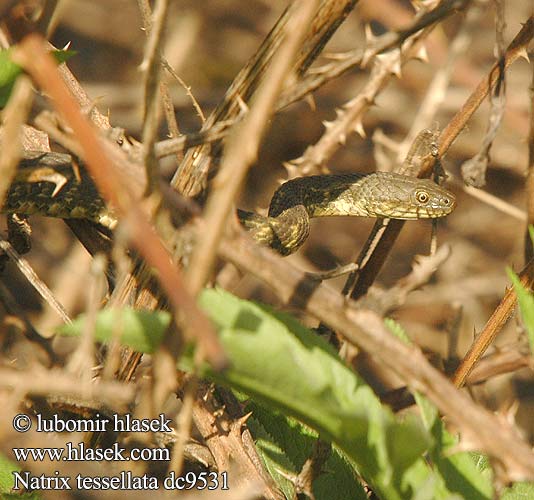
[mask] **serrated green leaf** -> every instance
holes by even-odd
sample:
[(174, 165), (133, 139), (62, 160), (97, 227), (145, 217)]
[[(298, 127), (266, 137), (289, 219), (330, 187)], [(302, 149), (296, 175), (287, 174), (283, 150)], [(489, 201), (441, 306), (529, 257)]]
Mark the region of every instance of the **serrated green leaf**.
[[(483, 474), (483, 468), (476, 465), (483, 460), (482, 456), (465, 452), (451, 454), (451, 449), (458, 445), (458, 439), (447, 431), (440, 418), (436, 407), (426, 398), (416, 392), (414, 396), (417, 404), (421, 411), (422, 418), (426, 428), (431, 432), (434, 438), (433, 445), (429, 452), (435, 472), (433, 479), (437, 482), (435, 487), (440, 489), (445, 498), (449, 498), (449, 494), (458, 494), (462, 498), (467, 498), (475, 500), (493, 499), (493, 488), (491, 482), (491, 478)], [(385, 323), (397, 337), (407, 343), (411, 343), (403, 328), (393, 320), (389, 319)]]
[[(247, 406), (247, 411), (251, 411), (253, 416), (246, 422), (254, 437), (257, 449), (267, 469), (287, 498), (295, 498), (295, 486), (284, 475), (297, 475), (306, 461), (311, 455), (318, 436), (316, 432), (304, 426), (292, 418), (274, 412), (264, 406), (250, 401)], [(368, 496), (358, 480), (352, 467), (342, 455), (339, 450), (334, 447), (323, 466), (323, 471), (315, 480), (313, 484), (313, 491), (316, 500), (346, 500), (347, 492), (351, 492), (349, 498), (356, 500), (366, 500)]]
[[(11, 55), (12, 49), (4, 49), (0, 51), (0, 108), (5, 107), (13, 89), (13, 87), (17, 77), (22, 73), (22, 68), (11, 60)], [(75, 54), (77, 52), (70, 50), (56, 50), (51, 52), (58, 63), (63, 63)]]
[(530, 292), (522, 285), (518, 276), (508, 267), (506, 271), (513, 284), (516, 293), (521, 314), (528, 336), (531, 353), (534, 353), (534, 298)]
[(383, 498), (410, 498), (411, 493), (401, 491), (403, 474), (421, 455), (429, 445), (428, 436), (415, 420), (397, 420), (388, 408), (382, 406), (370, 388), (345, 366), (329, 344), (288, 315), (275, 312), (271, 308), (239, 299), (221, 290), (206, 290), (201, 297), (200, 303), (218, 327), (222, 344), (231, 361), (231, 367), (223, 373), (215, 373), (207, 366), (203, 367), (203, 375), (247, 394), (272, 409), (294, 417), (316, 430), (323, 439), (333, 442), (357, 464), (359, 471)]
[[(154, 352), (161, 342), (164, 334), (171, 321), (171, 315), (164, 311), (145, 311), (126, 307), (119, 309), (108, 308), (98, 312), (94, 332), (96, 341), (107, 342), (114, 338), (138, 351), (148, 353)], [(83, 331), (87, 315), (82, 314), (72, 324), (61, 326), (57, 332), (63, 335), (80, 336)]]

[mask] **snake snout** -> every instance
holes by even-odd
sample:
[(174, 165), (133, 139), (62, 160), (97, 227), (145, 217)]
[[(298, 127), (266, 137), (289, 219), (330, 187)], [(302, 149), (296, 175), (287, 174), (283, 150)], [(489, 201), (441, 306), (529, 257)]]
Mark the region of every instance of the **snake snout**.
[(435, 196), (431, 203), (429, 208), (431, 213), (428, 217), (440, 217), (445, 216), (449, 214), (455, 209), (456, 205), (456, 198), (451, 192), (445, 192)]
[(448, 213), (450, 213), (455, 209), (456, 205), (456, 200), (455, 196), (451, 193), (448, 193), (440, 197), (439, 204), (442, 209)]

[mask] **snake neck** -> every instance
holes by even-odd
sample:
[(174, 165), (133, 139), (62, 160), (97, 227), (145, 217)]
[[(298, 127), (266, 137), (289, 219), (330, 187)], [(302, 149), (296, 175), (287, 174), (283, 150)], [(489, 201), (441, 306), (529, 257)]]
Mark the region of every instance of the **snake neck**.
[(362, 202), (362, 198), (353, 194), (358, 191), (356, 187), (367, 176), (359, 174), (340, 174), (338, 175), (320, 175), (294, 179), (282, 184), (274, 194), (269, 207), (269, 217), (277, 217), (287, 210), (303, 207), (309, 218), (344, 215), (349, 216), (365, 216), (370, 215)]
[(310, 218), (337, 215), (363, 216), (368, 215), (359, 198), (353, 195), (355, 183), (366, 177), (359, 174), (340, 174), (342, 175), (313, 176), (291, 180), (281, 185), (273, 196), (270, 204), (268, 217), (264, 217), (258, 214), (238, 210), (238, 216), (242, 224), (251, 234), (255, 240), (269, 246), (282, 255), (286, 256), (297, 251), (308, 237), (310, 230)]

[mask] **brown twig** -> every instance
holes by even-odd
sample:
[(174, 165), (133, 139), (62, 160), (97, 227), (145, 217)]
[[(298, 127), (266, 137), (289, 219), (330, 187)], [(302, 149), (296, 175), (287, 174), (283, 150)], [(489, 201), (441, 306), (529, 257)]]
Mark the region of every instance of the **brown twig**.
[(21, 44), (17, 52), (17, 58), (25, 68), (39, 84), (51, 97), (73, 130), (81, 145), (84, 158), (102, 195), (118, 212), (128, 225), (132, 242), (144, 257), (159, 273), (159, 280), (174, 308), (176, 313), (180, 311), (188, 318), (189, 324), (187, 332), (199, 341), (199, 348), (205, 353), (206, 359), (220, 370), (227, 362), (213, 327), (186, 290), (178, 270), (172, 263), (172, 259), (148, 221), (146, 214), (141, 209), (132, 192), (132, 188), (119, 175), (90, 125), (80, 112), (78, 107), (59, 76), (54, 61), (45, 49), (44, 41), (36, 35), (30, 35)]
[(467, 395), (459, 392), (443, 374), (431, 366), (418, 347), (407, 345), (394, 337), (385, 326), (381, 317), (370, 310), (356, 309), (354, 302), (347, 301), (335, 291), (327, 286), (309, 279), (285, 260), (271, 251), (253, 244), (248, 237), (242, 237), (222, 242), (220, 249), (221, 256), (247, 272), (252, 274), (268, 285), (283, 303), (302, 308), (340, 334), (352, 344), (357, 345), (386, 366), (394, 370), (411, 389), (424, 393), (450, 422), (458, 428), (463, 439), (470, 448), (483, 451), (499, 462), (507, 479), (516, 480), (534, 477), (534, 456), (528, 444), (522, 441), (513, 428), (502, 422), (489, 412), (475, 404)]
[(374, 57), (394, 47), (400, 47), (406, 39), (420, 30), (433, 25), (459, 10), (464, 9), (469, 2), (450, 2), (442, 2), (435, 10), (425, 13), (424, 11), (406, 28), (380, 36), (370, 43), (370, 47), (363, 50), (351, 51), (340, 57), (336, 57), (336, 61), (314, 69), (306, 74), (302, 79), (284, 91), (278, 104), (279, 110), (300, 99), (318, 89), (326, 83), (343, 74), (352, 68), (362, 65)]
[(524, 368), (528, 368), (532, 371), (534, 368), (534, 362), (531, 355), (527, 354), (522, 354), (519, 350), (518, 346), (511, 346), (505, 349), (500, 349), (496, 352), (481, 358), (468, 377), (466, 383), (468, 386), (482, 383), (492, 378), (503, 374), (516, 372)]
[[(297, 6), (294, 1), (283, 13), (267, 37), (254, 55), (234, 79), (223, 100), (205, 122), (203, 129), (211, 127), (218, 121), (232, 119), (242, 112), (241, 102), (248, 103), (265, 77), (265, 72), (279, 48), (286, 25)], [(354, 7), (356, 0), (322, 0), (314, 17), (294, 65), (297, 75), (301, 75), (319, 54), (321, 50), (339, 26)], [(204, 189), (212, 157), (220, 150), (216, 147), (203, 146), (188, 152), (172, 180), (172, 185), (186, 196), (195, 196)]]
[[(362, 252), (367, 252), (366, 264), (360, 271), (351, 296), (354, 299), (364, 295), (374, 281), (387, 257), (403, 226), (403, 221), (392, 220), (388, 223), (386, 228), (381, 227), (382, 235), (378, 237), (373, 235), (374, 244), (368, 243)], [(462, 107), (455, 115), (442, 132), (439, 139), (439, 145), (438, 158), (444, 157), (452, 143), (463, 129), (470, 118), (478, 108), (488, 93), (497, 84), (498, 76), (496, 70), (497, 62), (490, 71), (488, 77), (483, 78)], [(515, 60), (526, 53), (526, 48), (534, 35), (534, 17), (530, 17), (507, 48), (505, 58), (504, 70), (508, 69)], [(430, 160), (420, 169), (419, 177), (429, 177), (436, 161)], [(372, 248), (372, 252), (368, 252), (368, 248)]]
[(318, 173), (326, 161), (345, 143), (348, 136), (354, 132), (364, 135), (362, 122), (363, 116), (374, 103), (378, 95), (394, 74), (398, 74), (402, 65), (416, 55), (415, 45), (420, 38), (424, 38), (428, 32), (424, 32), (408, 41), (402, 51), (395, 50), (390, 53), (381, 55), (377, 59), (369, 77), (368, 82), (358, 95), (343, 105), (341, 109), (336, 109), (336, 119), (330, 122), (324, 122), (326, 130), (319, 140), (313, 145), (308, 147), (301, 157), (290, 162), (291, 167), (297, 167), (299, 175)]
[[(462, 107), (455, 115), (444, 129), (440, 136), (439, 153), (439, 157), (444, 157), (449, 148), (465, 126), (470, 118), (497, 83), (499, 79), (499, 69), (500, 62), (498, 61), (493, 65), (488, 74), (488, 76), (482, 79), (477, 87), (469, 97)], [(505, 71), (520, 57), (525, 57), (527, 48), (534, 35), (534, 16), (532, 16), (523, 24), (521, 29), (512, 41), (505, 52), (503, 71)]]
[(454, 67), (458, 60), (460, 55), (464, 53), (468, 47), (474, 31), (478, 28), (478, 22), (480, 19), (482, 9), (474, 4), (467, 12), (458, 32), (450, 43), (447, 59), (444, 65), (439, 67), (426, 90), (425, 96), (419, 105), (417, 115), (411, 124), (410, 129), (399, 146), (396, 155), (398, 163), (403, 160), (419, 131), (425, 128), (431, 127), (435, 116), (446, 97), (446, 92), (452, 76)]
[[(463, 386), (467, 377), (472, 370), (474, 366), (494, 340), (504, 324), (514, 311), (517, 297), (513, 288), (508, 288), (503, 298), (488, 321), (480, 334), (475, 340), (453, 376), (453, 382), (458, 387)], [(441, 147), (452, 144), (452, 137), (458, 135), (462, 118), (466, 121), (465, 115), (470, 115), (476, 108), (487, 94), (498, 83), (500, 72), (496, 70), (501, 67), (498, 61), (492, 68), (489, 75), (488, 82), (481, 82), (477, 88), (460, 111), (449, 124), (448, 128), (443, 132)], [(503, 72), (518, 57), (525, 54), (526, 47), (534, 35), (534, 15), (523, 26), (519, 33), (512, 42), (505, 55)], [(519, 275), (522, 285), (530, 289), (534, 283), (534, 264), (531, 258)]]
[(286, 35), (266, 72), (267, 76), (259, 87), (250, 108), (242, 123), (235, 127), (234, 133), (228, 138), (223, 157), (220, 171), (215, 181), (215, 186), (207, 203), (205, 211), (205, 228), (193, 254), (188, 274), (189, 285), (194, 294), (198, 293), (208, 279), (217, 250), (217, 244), (222, 235), (236, 196), (248, 169), (256, 157), (260, 142), (268, 124), (268, 120), (274, 110), (274, 105), (291, 68), (295, 57), (317, 6), (317, 1), (296, 2), (292, 17), (287, 22)]
[(7, 389), (15, 388), (24, 395), (47, 396), (57, 397), (61, 396), (75, 398), (81, 401), (86, 400), (91, 400), (122, 411), (131, 403), (135, 396), (134, 386), (123, 382), (109, 381), (100, 382), (81, 380), (76, 376), (61, 370), (46, 370), (38, 368), (22, 371), (1, 367), (0, 372), (0, 387)]
[[(33, 342), (40, 346), (46, 353), (50, 364), (56, 364), (59, 359), (53, 348), (51, 340), (41, 335), (38, 330), (36, 330), (24, 311), (10, 291), (4, 284), (0, 282), (0, 300), (7, 313), (17, 318), (17, 327), (29, 341)], [(8, 322), (4, 320), (4, 324)]]
[[(514, 288), (511, 285), (506, 291), (503, 298), (487, 322), (482, 331), (476, 338), (454, 374), (452, 381), (458, 387), (462, 387), (477, 362), (493, 342), (495, 338), (514, 311), (516, 306), (517, 298)], [(523, 286), (529, 289), (534, 285), (534, 260), (531, 259), (519, 274), (520, 280)]]
[(416, 256), (410, 273), (398, 281), (394, 286), (390, 287), (386, 290), (371, 294), (361, 299), (360, 304), (362, 307), (371, 309), (385, 315), (402, 305), (406, 300), (409, 293), (421, 287), (428, 282), (430, 278), (449, 256), (451, 251), (449, 245), (443, 245), (434, 253), (427, 256)]
[(0, 251), (4, 252), (15, 263), (17, 267), (31, 285), (60, 317), (64, 323), (73, 323), (62, 304), (58, 302), (58, 301), (47, 286), (39, 277), (35, 272), (27, 260), (20, 256), (19, 254), (8, 241), (0, 238)]
[(526, 205), (527, 227), (525, 233), (525, 245), (524, 249), (525, 257), (525, 262), (531, 260), (534, 255), (534, 245), (528, 229), (529, 226), (534, 225), (534, 64), (531, 64), (532, 70), (532, 78), (529, 91), (530, 95), (530, 122), (528, 138), (528, 157), (527, 174), (525, 183), (526, 199)]
[(144, 20), (145, 29), (148, 35), (145, 50), (144, 60), (141, 65), (141, 70), (145, 73), (144, 88), (143, 128), (142, 137), (143, 161), (146, 171), (148, 193), (156, 191), (159, 185), (159, 169), (154, 150), (154, 146), (157, 138), (160, 113), (160, 93), (162, 89), (160, 83), (161, 58), (160, 54), (164, 36), (164, 29), (168, 0), (158, 0), (155, 4), (154, 14)]
[[(249, 415), (236, 419), (230, 417), (224, 407), (220, 407), (211, 393), (212, 389), (205, 384), (201, 384), (194, 402), (193, 410), (195, 423), (201, 435), (205, 437), (206, 443), (214, 458), (219, 471), (233, 470), (231, 466), (235, 464), (236, 470), (232, 474), (235, 480), (235, 487), (239, 488), (249, 483), (257, 483), (261, 488), (261, 498), (272, 500), (283, 500), (284, 496), (273, 483), (272, 479), (268, 474), (264, 477), (263, 467), (252, 458), (244, 445), (242, 437), (242, 428), (249, 416)], [(259, 460), (255, 450), (249, 450), (254, 454), (256, 459)]]
[(26, 122), (33, 100), (33, 93), (30, 81), (25, 75), (18, 78), (13, 90), (12, 94), (2, 114), (2, 119), (3, 123), (1, 140), (2, 146), (2, 153), (0, 156), (0, 206), (2, 206), (12, 181), (16, 173), (18, 163), (21, 158), (23, 148), (21, 142), (23, 134), (23, 126)]
[(466, 184), (478, 187), (484, 186), (486, 181), (486, 173), (490, 158), (490, 152), (493, 142), (502, 122), (506, 103), (505, 99), (506, 83), (505, 73), (503, 69), (504, 63), (504, 52), (505, 48), (504, 44), (503, 33), (505, 26), (504, 3), (500, 0), (495, 0), (494, 2), (496, 9), (495, 15), (496, 33), (496, 43), (495, 50), (498, 60), (497, 70), (498, 72), (498, 80), (495, 86), (495, 90), (490, 96), (490, 114), (485, 135), (479, 150), (476, 155), (463, 163), (461, 168), (462, 176)]

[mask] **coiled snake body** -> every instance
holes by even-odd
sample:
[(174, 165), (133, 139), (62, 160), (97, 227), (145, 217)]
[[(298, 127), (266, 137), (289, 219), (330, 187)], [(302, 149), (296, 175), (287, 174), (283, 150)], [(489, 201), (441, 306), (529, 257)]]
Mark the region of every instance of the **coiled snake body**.
[[(238, 216), (243, 226), (248, 229), (256, 240), (270, 246), (283, 255), (291, 254), (299, 248), (309, 235), (310, 218), (334, 216), (361, 216), (403, 219), (438, 218), (448, 215), (456, 207), (454, 195), (431, 181), (392, 173), (376, 172), (369, 174), (320, 175), (293, 179), (282, 184), (272, 197), (267, 218), (255, 213), (238, 210)], [(38, 214), (66, 219), (77, 218), (87, 219), (113, 229), (116, 223), (115, 216), (102, 199), (89, 176), (81, 170), (73, 170), (70, 156), (56, 153), (27, 153), (11, 186), (1, 212), (27, 215)]]

